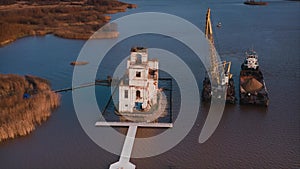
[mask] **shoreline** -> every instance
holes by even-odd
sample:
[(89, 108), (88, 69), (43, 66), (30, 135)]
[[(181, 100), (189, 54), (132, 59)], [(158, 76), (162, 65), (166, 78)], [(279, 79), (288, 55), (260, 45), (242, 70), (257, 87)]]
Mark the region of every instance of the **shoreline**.
[[(0, 48), (13, 43), (18, 40), (23, 39), (21, 38), (34, 37), (42, 37), (48, 35), (52, 35), (56, 37), (65, 39), (80, 40), (98, 39), (113, 39), (118, 37), (119, 33), (120, 32), (114, 31), (116, 32), (110, 32), (109, 34), (105, 35), (101, 35), (93, 34), (89, 36), (83, 37), (70, 37), (61, 35), (51, 32), (49, 32), (41, 34), (30, 34), (19, 37), (14, 39), (10, 39), (0, 42)], [(72, 34), (75, 35), (77, 34)]]
[(28, 1), (18, 1), (12, 4), (0, 4), (0, 14), (3, 16), (0, 21), (0, 47), (10, 44), (19, 39), (31, 36), (44, 36), (48, 34), (53, 34), (53, 35), (61, 38), (81, 40), (88, 40), (89, 38), (102, 39), (118, 38), (117, 26), (114, 26), (107, 31), (100, 34), (93, 35), (97, 30), (106, 24), (111, 20), (110, 14), (116, 14), (114, 13), (124, 12), (128, 9), (136, 8), (137, 4), (131, 4), (118, 1), (90, 1), (76, 0), (78, 1), (68, 2), (52, 1), (47, 4), (43, 4), (42, 2), (29, 3)]

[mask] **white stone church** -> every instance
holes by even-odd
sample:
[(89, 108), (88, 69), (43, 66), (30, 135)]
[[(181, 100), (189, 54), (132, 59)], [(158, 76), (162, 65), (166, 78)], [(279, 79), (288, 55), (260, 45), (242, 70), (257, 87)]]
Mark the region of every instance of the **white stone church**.
[(131, 52), (130, 57), (127, 61), (127, 70), (125, 75), (119, 86), (119, 107), (118, 111), (121, 113), (124, 112), (128, 113), (133, 112), (141, 112), (150, 110), (153, 105), (157, 104), (158, 84), (158, 60), (148, 60), (148, 53), (147, 48), (141, 47), (135, 47), (131, 48)]

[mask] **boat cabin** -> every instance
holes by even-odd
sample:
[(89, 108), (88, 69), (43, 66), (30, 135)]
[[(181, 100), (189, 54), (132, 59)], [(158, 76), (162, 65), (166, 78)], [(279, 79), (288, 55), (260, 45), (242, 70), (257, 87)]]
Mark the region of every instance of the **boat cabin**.
[(248, 69), (258, 69), (259, 66), (258, 61), (258, 57), (255, 51), (251, 50), (251, 51), (246, 52), (246, 58), (243, 64), (244, 67)]

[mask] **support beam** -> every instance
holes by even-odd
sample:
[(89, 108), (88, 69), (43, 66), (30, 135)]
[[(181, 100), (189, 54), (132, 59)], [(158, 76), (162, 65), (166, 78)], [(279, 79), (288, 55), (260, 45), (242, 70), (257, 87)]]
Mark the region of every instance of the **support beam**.
[(135, 165), (129, 162), (131, 155), (131, 154), (133, 147), (135, 137), (137, 130), (137, 126), (129, 126), (129, 127), (126, 138), (125, 139), (123, 147), (119, 161), (113, 164), (111, 164), (109, 169), (135, 169)]
[(139, 122), (141, 123), (135, 122), (106, 122), (98, 121), (100, 122), (96, 122), (95, 126), (100, 127), (104, 126), (109, 127), (125, 127), (130, 126), (147, 127), (156, 127), (165, 128), (169, 128), (173, 127), (173, 123), (155, 123)]

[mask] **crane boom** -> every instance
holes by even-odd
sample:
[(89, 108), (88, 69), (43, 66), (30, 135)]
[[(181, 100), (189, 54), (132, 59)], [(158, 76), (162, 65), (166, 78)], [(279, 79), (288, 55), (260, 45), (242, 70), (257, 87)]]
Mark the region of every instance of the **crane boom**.
[[(211, 77), (209, 78), (206, 76), (203, 81), (202, 100), (205, 101), (210, 101), (212, 97), (215, 98), (219, 99), (226, 98), (226, 102), (233, 103), (235, 103), (236, 99), (235, 97), (234, 82), (232, 78), (232, 74), (230, 72), (231, 66), (231, 62), (224, 61), (218, 60), (218, 56), (215, 48), (214, 41), (212, 26), (211, 19), (211, 11), (209, 7), (206, 14), (205, 37), (207, 38), (209, 45), (209, 56), (210, 66), (207, 71), (207, 74)], [(226, 91), (225, 93), (223, 92)]]
[(213, 36), (213, 32), (210, 18), (210, 8), (208, 8), (206, 16), (206, 21), (205, 34), (207, 39), (213, 44), (214, 44)]
[(210, 67), (210, 71), (211, 79), (212, 83), (219, 85), (220, 83), (220, 74), (218, 62), (216, 55), (216, 50), (214, 45), (213, 34), (212, 26), (210, 16), (210, 8), (208, 8), (206, 16), (206, 20), (205, 35), (209, 42), (210, 48), (210, 61), (211, 63)]

